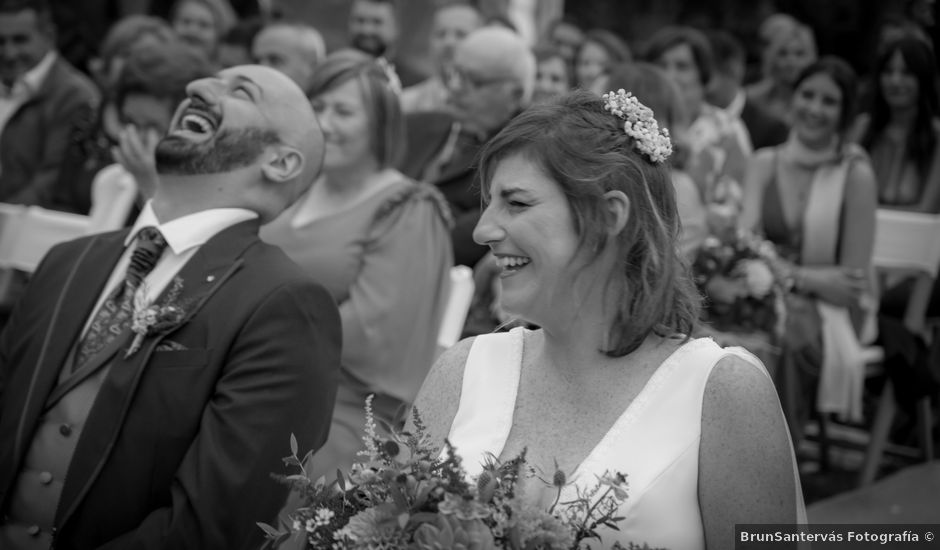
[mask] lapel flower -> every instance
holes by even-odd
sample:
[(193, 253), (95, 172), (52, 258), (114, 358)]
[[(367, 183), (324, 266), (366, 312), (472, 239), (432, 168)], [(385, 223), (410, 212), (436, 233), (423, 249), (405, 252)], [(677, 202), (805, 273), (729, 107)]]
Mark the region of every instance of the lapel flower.
[(139, 350), (144, 339), (150, 335), (168, 331), (179, 326), (186, 317), (186, 310), (183, 304), (179, 303), (179, 296), (183, 287), (183, 280), (176, 276), (162, 304), (154, 304), (147, 300), (147, 285), (142, 283), (135, 293), (131, 328), (135, 335), (133, 340), (123, 358), (127, 359)]

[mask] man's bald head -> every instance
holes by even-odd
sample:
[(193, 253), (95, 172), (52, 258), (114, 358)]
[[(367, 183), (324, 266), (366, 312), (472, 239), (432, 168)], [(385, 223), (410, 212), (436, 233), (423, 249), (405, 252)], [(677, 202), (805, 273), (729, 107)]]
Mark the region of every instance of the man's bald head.
[(505, 80), (513, 82), (522, 88), (522, 104), (527, 105), (530, 100), (534, 86), (536, 67), (535, 59), (529, 47), (519, 35), (506, 28), (495, 26), (488, 26), (476, 30), (469, 34), (457, 47), (455, 55), (455, 64), (489, 80)]
[(213, 183), (210, 187), (218, 189), (215, 205), (239, 206), (256, 210), (265, 221), (277, 215), (307, 189), (323, 166), (324, 138), (316, 117), (304, 92), (290, 78), (276, 70), (258, 65), (246, 65), (225, 69), (214, 76), (192, 82), (187, 88), (187, 98), (178, 109), (167, 135), (158, 145), (156, 158), (158, 171), (163, 175), (189, 180), (193, 177), (218, 182), (220, 174), (224, 185)]

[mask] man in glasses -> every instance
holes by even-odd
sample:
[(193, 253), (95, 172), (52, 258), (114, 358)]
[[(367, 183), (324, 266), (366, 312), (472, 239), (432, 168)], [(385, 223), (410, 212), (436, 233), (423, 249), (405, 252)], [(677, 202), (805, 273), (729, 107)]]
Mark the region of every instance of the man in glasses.
[(403, 168), (410, 176), (436, 184), (448, 200), (456, 221), (452, 234), (456, 263), (472, 267), (488, 250), (472, 241), (472, 232), (480, 215), (480, 192), (474, 185), (476, 173), (473, 161), (480, 147), (501, 129), (530, 102), (536, 73), (534, 57), (522, 38), (506, 28), (491, 26), (476, 30), (465, 38), (457, 48), (452, 66), (444, 79), (450, 91), (452, 105), (449, 113), (417, 113), (408, 117), (409, 152)]

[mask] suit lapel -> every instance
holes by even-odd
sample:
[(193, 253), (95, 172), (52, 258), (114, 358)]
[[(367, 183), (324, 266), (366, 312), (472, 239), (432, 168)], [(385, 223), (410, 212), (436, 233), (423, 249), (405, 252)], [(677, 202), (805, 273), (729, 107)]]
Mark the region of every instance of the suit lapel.
[[(161, 339), (189, 322), (212, 296), (240, 267), (242, 262), (240, 258), (247, 248), (258, 241), (258, 220), (238, 224), (219, 233), (202, 246), (177, 275), (184, 283), (177, 302), (185, 305), (184, 321), (175, 328), (162, 334), (147, 335), (137, 353), (127, 356), (123, 348), (117, 352), (88, 417), (70, 465), (57, 510), (56, 525), (61, 527), (74, 512), (104, 466), (114, 446), (140, 380), (153, 353)], [(160, 411), (152, 411), (154, 418), (159, 418)], [(167, 296), (165, 290), (157, 304)]]
[(35, 424), (67, 358), (113, 269), (124, 250), (123, 242), (126, 232), (105, 234), (90, 241), (67, 277), (60, 293), (54, 300), (52, 317), (46, 332), (40, 337), (44, 339), (33, 377), (30, 384), (15, 441), (15, 457), (21, 457), (32, 435)]

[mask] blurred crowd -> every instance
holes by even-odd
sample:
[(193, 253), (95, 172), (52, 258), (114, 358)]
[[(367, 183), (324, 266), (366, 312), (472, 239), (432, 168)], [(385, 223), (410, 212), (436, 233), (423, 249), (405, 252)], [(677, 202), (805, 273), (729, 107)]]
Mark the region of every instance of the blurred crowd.
[[(760, 25), (761, 52), (749, 52), (736, 35), (724, 30), (671, 25), (654, 31), (642, 43), (562, 17), (538, 29), (536, 41), (524, 38), (510, 14), (471, 1), (443, 0), (435, 4), (426, 51), (432, 70), (401, 54), (397, 42), (408, 29), (396, 0), (350, 0), (346, 46), (329, 51), (317, 24), (284, 19), (271, 2), (230, 2), (226, 0), (124, 1), (103, 20), (83, 20), (78, 1), (56, 8), (41, 0), (1, 0), (0, 9), (0, 201), (83, 214), (90, 212), (96, 179), (117, 177), (134, 183), (139, 208), (151, 195), (157, 177), (153, 151), (173, 120), (188, 83), (234, 65), (256, 63), (283, 71), (307, 93), (326, 133), (326, 157), (322, 179), (287, 212), (262, 232), (333, 293), (343, 320), (343, 376), (329, 444), (318, 456), (317, 472), (333, 472), (358, 444), (363, 396), (374, 393), (377, 418), (399, 424), (438, 352), (436, 334), (446, 306), (449, 268), (459, 264), (474, 268), (476, 292), (464, 334), (491, 332), (522, 322), (505, 316), (499, 306), (498, 265), (471, 236), (482, 212), (475, 161), (480, 148), (526, 107), (578, 88), (602, 94), (624, 88), (652, 109), (673, 140), (672, 172), (682, 223), (681, 247), (691, 266), (707, 240), (744, 227), (774, 244), (786, 267), (793, 330), (778, 331), (766, 349), (780, 349), (784, 337), (807, 372), (819, 373), (823, 343), (874, 338), (863, 329), (881, 301), (880, 313), (900, 317), (910, 284), (899, 280), (875, 293), (869, 278), (876, 208), (885, 207), (940, 214), (940, 112), (932, 22), (912, 11), (885, 21), (877, 36), (877, 59), (872, 74), (858, 75), (848, 63), (819, 50), (812, 28), (784, 12), (771, 15)], [(711, 276), (699, 288), (713, 304), (735, 301), (739, 288)], [(849, 311), (849, 324), (830, 338), (825, 327), (840, 323), (809, 302)], [(761, 59), (759, 79), (745, 81), (747, 59)], [(56, 29), (56, 19), (75, 25)]]

